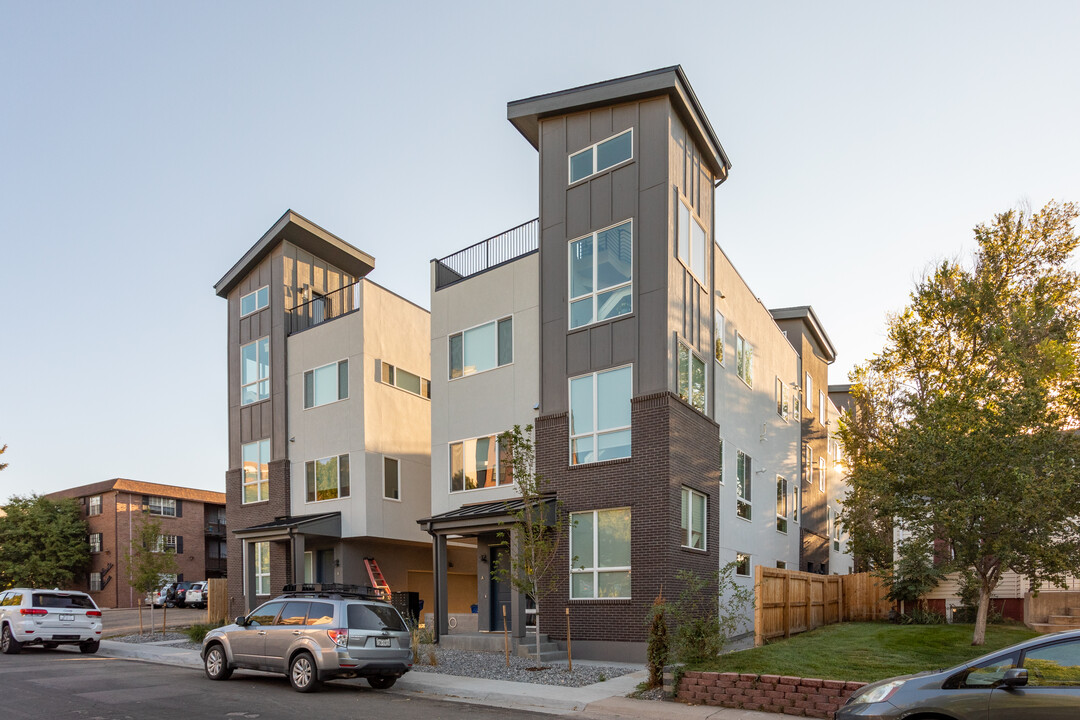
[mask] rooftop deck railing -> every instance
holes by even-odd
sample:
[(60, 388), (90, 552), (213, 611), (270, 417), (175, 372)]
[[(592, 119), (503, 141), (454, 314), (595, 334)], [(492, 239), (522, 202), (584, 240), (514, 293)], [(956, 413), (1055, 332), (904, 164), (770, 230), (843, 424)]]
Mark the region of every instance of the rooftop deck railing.
[(538, 250), (539, 222), (538, 218), (529, 221), (436, 261), (435, 289), (438, 290), (534, 251)]
[(342, 316), (358, 309), (360, 305), (359, 288), (359, 281), (323, 295), (316, 294), (312, 299), (293, 308), (287, 317), (287, 333), (291, 335), (319, 324)]

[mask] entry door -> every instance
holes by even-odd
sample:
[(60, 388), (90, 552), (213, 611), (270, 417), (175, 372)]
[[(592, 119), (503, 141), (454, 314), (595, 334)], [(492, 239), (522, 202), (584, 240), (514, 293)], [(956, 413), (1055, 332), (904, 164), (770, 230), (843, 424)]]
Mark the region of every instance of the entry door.
[[(503, 631), (503, 621), (502, 610), (506, 608), (506, 628), (512, 628), (511, 582), (507, 579), (500, 578), (493, 572), (491, 576), (491, 588), (490, 595), (492, 604), (491, 613), (491, 623), (490, 630), (497, 631)], [(494, 568), (501, 568), (510, 569), (510, 555), (508, 545), (491, 547)]]
[(334, 583), (334, 553), (332, 549), (316, 551), (316, 575), (315, 582), (322, 583)]

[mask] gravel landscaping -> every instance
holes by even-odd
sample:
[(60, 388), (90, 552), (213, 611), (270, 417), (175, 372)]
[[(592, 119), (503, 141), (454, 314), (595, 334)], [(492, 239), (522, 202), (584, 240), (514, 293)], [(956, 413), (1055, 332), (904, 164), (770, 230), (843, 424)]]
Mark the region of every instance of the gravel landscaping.
[[(542, 670), (529, 670), (536, 666), (535, 660), (511, 655), (508, 669), (504, 653), (476, 652), (438, 648), (432, 645), (421, 645), (420, 664), (414, 665), (413, 672), (438, 673), (496, 680), (503, 680), (569, 687), (581, 687), (635, 672), (640, 668), (632, 666), (605, 666), (575, 663), (573, 672), (568, 671), (566, 663), (546, 664)], [(435, 664), (430, 663), (434, 652)]]

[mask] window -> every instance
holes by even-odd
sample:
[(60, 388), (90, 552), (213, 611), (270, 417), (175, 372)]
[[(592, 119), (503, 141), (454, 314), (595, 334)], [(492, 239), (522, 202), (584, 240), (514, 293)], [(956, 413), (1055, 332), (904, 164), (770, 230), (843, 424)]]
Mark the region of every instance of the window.
[(804, 444), (804, 451), (805, 456), (804, 469), (805, 481), (809, 488), (812, 488), (813, 482), (813, 450), (809, 444)]
[(262, 309), (268, 307), (269, 297), (269, 286), (263, 286), (257, 290), (242, 296), (240, 301), (241, 309), (241, 317), (245, 316)]
[(632, 293), (633, 243), (632, 221), (628, 221), (569, 242), (569, 325), (571, 329), (631, 313), (633, 308)]
[(719, 438), (719, 458), (720, 478), (719, 480), (720, 484), (724, 484), (724, 442), (723, 438)]
[[(254, 543), (255, 565), (255, 589), (256, 595), (270, 595), (270, 543), (267, 542)], [(264, 624), (269, 624), (273, 622), (272, 618)]]
[(801, 491), (796, 482), (792, 489), (792, 520), (794, 523), (798, 523), (801, 510)]
[(805, 376), (804, 392), (806, 400), (806, 411), (813, 414), (813, 382), (810, 373), (806, 373)]
[(98, 553), (102, 551), (102, 533), (93, 533), (89, 535), (89, 545), (91, 553)]
[(737, 375), (749, 386), (753, 387), (753, 374), (752, 370), (753, 360), (753, 348), (751, 344), (745, 340), (742, 335), (737, 333), (736, 354)]
[(399, 463), (398, 459), (386, 457), (384, 460), (384, 498), (396, 500), (400, 500), (400, 486)]
[(682, 545), (686, 547), (704, 550), (706, 546), (705, 527), (706, 529), (706, 496), (685, 486), (682, 490), (682, 511), (681, 515)]
[(633, 157), (633, 130), (629, 129), (569, 156), (569, 183), (573, 183), (608, 169)]
[(1080, 687), (1080, 641), (1063, 642), (1027, 650), (1024, 656), (1023, 667), (1029, 670), (1028, 687)]
[(785, 386), (782, 380), (778, 377), (775, 378), (775, 389), (776, 411), (779, 417), (787, 419), (788, 407)]
[(99, 494), (95, 496), (89, 496), (87, 504), (87, 512), (88, 516), (102, 515), (102, 498)]
[(829, 514), (831, 526), (831, 533), (833, 550), (838, 552), (840, 551), (841, 527), (839, 520), (839, 514), (830, 507), (829, 510)]
[(778, 532), (787, 533), (788, 525), (788, 483), (786, 479), (777, 475), (776, 482), (776, 507), (777, 523), (776, 527)]
[(752, 481), (752, 458), (741, 451), (737, 451), (737, 482), (736, 486), (737, 500), (736, 516), (749, 521), (752, 520), (751, 489)]
[(742, 553), (736, 553), (735, 570), (735, 576), (748, 577), (751, 575), (751, 558), (750, 554)]
[(268, 500), (268, 467), (270, 455), (270, 439), (266, 439), (242, 445), (243, 476), (243, 503), (251, 503)]
[(801, 389), (793, 389), (792, 394), (792, 417), (797, 421), (801, 421)]
[(724, 364), (724, 347), (725, 329), (726, 321), (724, 315), (717, 311), (714, 317), (714, 336), (715, 348), (714, 353), (716, 361), (722, 365)]
[(180, 543), (176, 535), (158, 535), (154, 547), (152, 551), (158, 553), (170, 552), (175, 553), (179, 552)]
[(779, 559), (776, 563), (776, 568), (779, 569), (786, 569), (788, 564), (784, 561), (779, 561)]
[(570, 463), (574, 465), (627, 457), (631, 456), (631, 420), (632, 366), (627, 366), (570, 379)]
[(149, 514), (153, 515), (173, 517), (177, 517), (177, 501), (172, 498), (166, 498), (155, 496), (150, 496), (147, 503)]
[(700, 284), (706, 285), (706, 260), (707, 234), (701, 223), (693, 214), (688, 205), (681, 201), (678, 205), (677, 232), (677, 257), (690, 271)]
[(819, 456), (818, 461), (818, 480), (820, 492), (825, 493), (826, 491), (826, 463), (825, 458)]
[(380, 382), (393, 386), (424, 398), (430, 399), (430, 381), (427, 379), (385, 362), (378, 364), (375, 378)]
[(705, 413), (706, 384), (705, 363), (683, 343), (678, 341), (678, 360), (677, 381), (679, 397), (701, 412)]
[(823, 425), (827, 425), (827, 406), (825, 400), (825, 395), (823, 390), (819, 390), (818, 394), (819, 422)]
[(306, 462), (305, 466), (306, 484), (306, 496), (307, 502), (312, 502), (350, 497), (349, 454), (344, 454)]
[(489, 488), (513, 483), (509, 454), (498, 442), (496, 435), (450, 443), (450, 488), (452, 492)]
[(573, 560), (571, 570), (571, 599), (617, 598), (630, 598), (631, 512), (629, 508), (571, 513), (571, 542), (570, 555)]
[(269, 395), (269, 337), (265, 337), (241, 347), (241, 404), (244, 405), (268, 399)]
[(102, 589), (102, 574), (99, 572), (90, 572), (89, 586), (90, 592), (99, 591)]
[(449, 378), (454, 379), (513, 363), (513, 345), (512, 316), (481, 325), (449, 336), (449, 351), (450, 361)]
[(312, 408), (347, 398), (349, 390), (348, 383), (348, 360), (346, 359), (304, 372), (304, 409)]

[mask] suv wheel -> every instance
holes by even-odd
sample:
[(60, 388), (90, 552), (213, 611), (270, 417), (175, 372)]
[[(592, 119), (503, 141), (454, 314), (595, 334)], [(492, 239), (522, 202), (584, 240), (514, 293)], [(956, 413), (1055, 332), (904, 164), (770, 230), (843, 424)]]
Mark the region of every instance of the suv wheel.
[(101, 643), (96, 640), (81, 642), (79, 646), (81, 653), (88, 654), (93, 654), (97, 652)]
[(20, 652), (22, 648), (22, 644), (14, 639), (9, 625), (4, 625), (0, 639), (0, 648), (4, 654), (16, 654)]
[(321, 684), (318, 678), (316, 665), (313, 657), (308, 652), (301, 652), (294, 656), (289, 666), (289, 678), (293, 688), (299, 692), (311, 692), (316, 690)]
[(373, 689), (382, 690), (388, 689), (394, 685), (397, 678), (392, 676), (375, 676), (366, 678), (368, 682)]
[(204, 659), (204, 667), (205, 673), (210, 680), (227, 680), (232, 674), (233, 670), (228, 665), (225, 652), (220, 644), (214, 644), (208, 650)]

